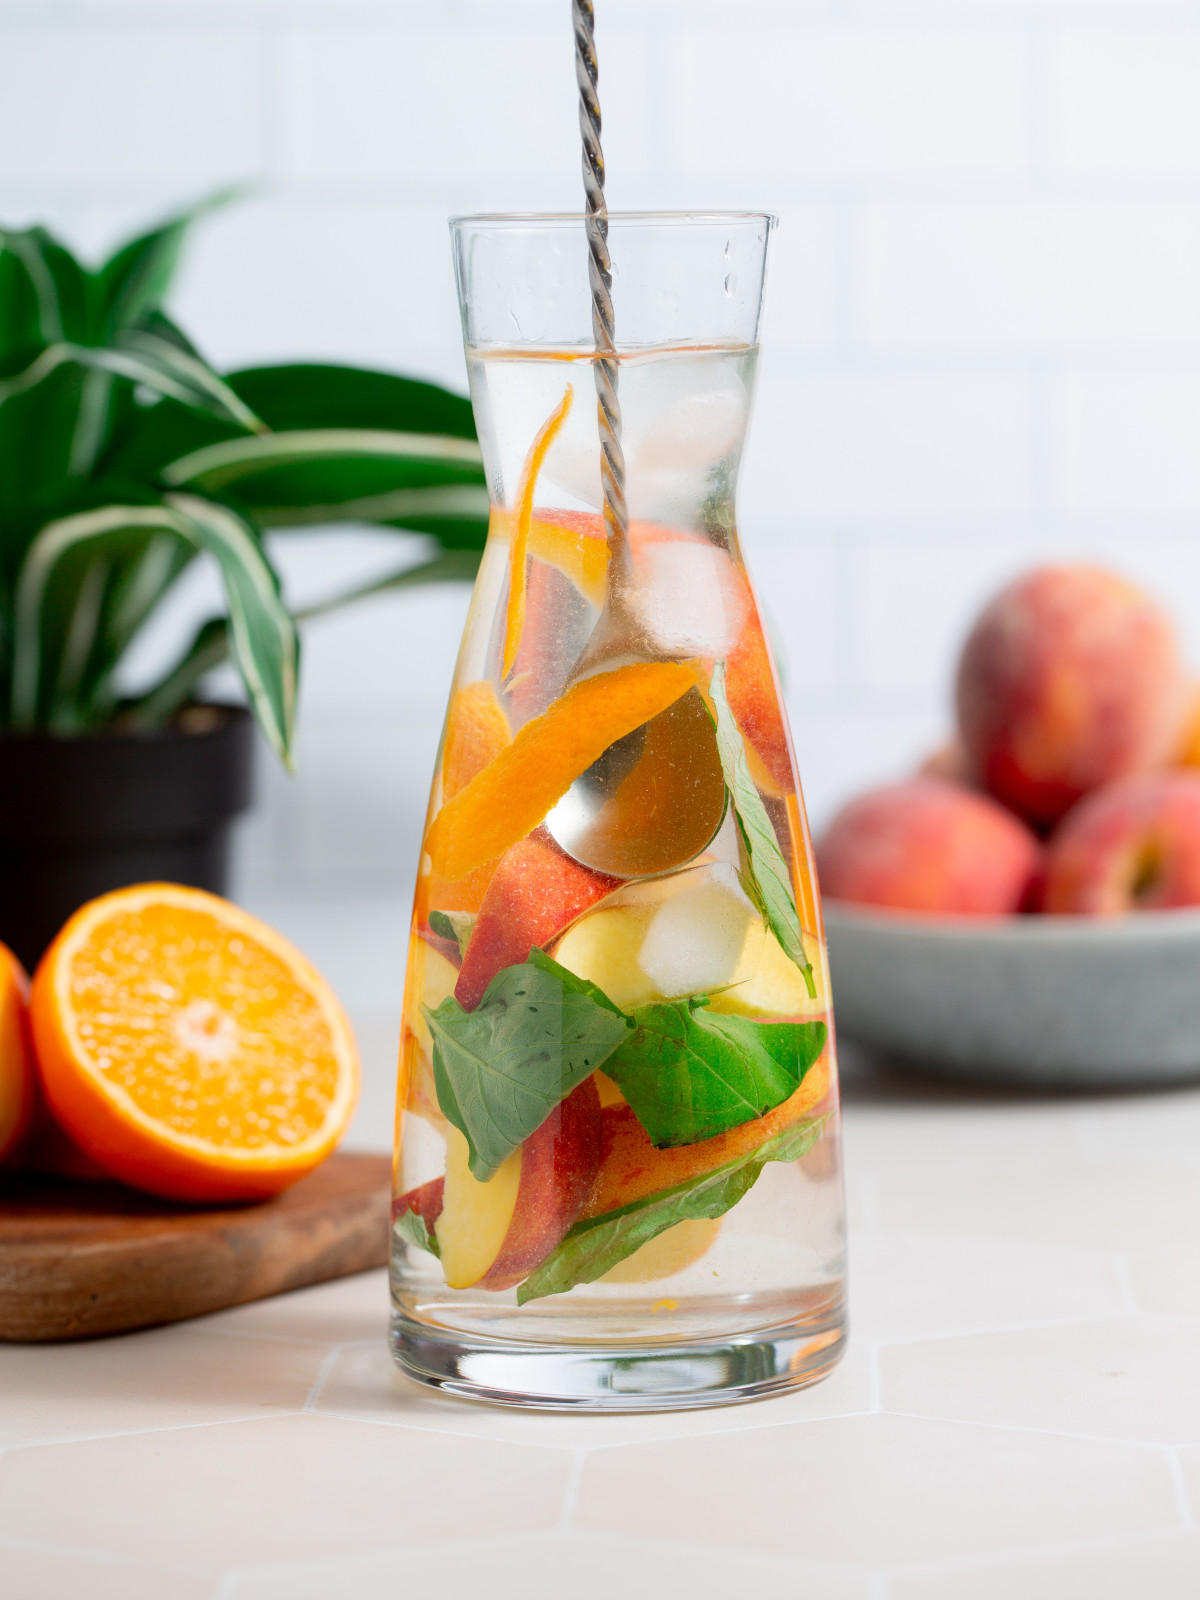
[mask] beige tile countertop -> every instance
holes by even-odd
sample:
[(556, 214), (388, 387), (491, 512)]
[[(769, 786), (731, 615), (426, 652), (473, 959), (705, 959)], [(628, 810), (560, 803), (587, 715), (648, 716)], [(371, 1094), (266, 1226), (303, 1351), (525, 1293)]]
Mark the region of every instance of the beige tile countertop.
[(431, 1397), (395, 1374), (386, 1347), (384, 1274), (367, 1275), (173, 1327), (81, 1346), (0, 1348), (0, 1593), (8, 1600), (395, 1600), (401, 1596), (655, 1600), (797, 1600), (1195, 1600), (1200, 1575), (1200, 1090), (1101, 1098), (1020, 1098), (944, 1087), (859, 1065), (848, 1080), (846, 1139), (852, 1227), (852, 1349), (824, 1385), (746, 1407), (624, 1418), (522, 1414)]

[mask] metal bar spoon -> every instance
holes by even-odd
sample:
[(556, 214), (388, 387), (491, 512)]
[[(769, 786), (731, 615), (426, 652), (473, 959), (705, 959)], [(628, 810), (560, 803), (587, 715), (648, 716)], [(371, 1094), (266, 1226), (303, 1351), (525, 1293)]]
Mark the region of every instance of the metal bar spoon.
[[(699, 691), (691, 690), (664, 713), (615, 744), (575, 782), (546, 818), (546, 827), (562, 849), (586, 866), (620, 878), (650, 877), (670, 872), (700, 854), (714, 838), (724, 818), (727, 796), (711, 720)], [(608, 551), (605, 605), (566, 686), (633, 661), (663, 659), (636, 617), (631, 601), (636, 579), (630, 543), (608, 227), (592, 0), (572, 0), (591, 307), (604, 522)]]

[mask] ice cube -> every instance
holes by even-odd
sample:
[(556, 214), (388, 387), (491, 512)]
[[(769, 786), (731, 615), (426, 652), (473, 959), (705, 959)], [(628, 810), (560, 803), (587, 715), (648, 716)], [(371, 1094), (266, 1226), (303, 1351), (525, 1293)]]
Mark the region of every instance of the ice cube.
[(736, 971), (754, 910), (736, 883), (732, 870), (715, 868), (704, 883), (673, 896), (653, 915), (638, 953), (638, 964), (659, 993), (669, 998), (708, 993), (729, 983)]
[(631, 455), (630, 474), (634, 478), (643, 473), (676, 472), (693, 478), (740, 449), (746, 424), (748, 395), (741, 381), (723, 387), (684, 396), (665, 408), (646, 429)]
[(744, 628), (750, 607), (746, 586), (730, 557), (722, 550), (705, 542), (680, 539), (641, 544), (636, 556), (636, 584), (632, 605), (648, 637), (667, 655), (696, 655), (719, 659), (729, 653)]

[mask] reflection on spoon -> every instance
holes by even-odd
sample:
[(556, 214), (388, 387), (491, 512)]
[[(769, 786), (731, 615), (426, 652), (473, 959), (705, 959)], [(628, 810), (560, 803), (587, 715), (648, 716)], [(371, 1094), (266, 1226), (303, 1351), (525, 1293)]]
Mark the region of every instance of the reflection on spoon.
[(545, 825), (559, 846), (576, 860), (598, 872), (626, 879), (653, 876), (675, 870), (704, 851), (718, 832), (725, 814), (727, 798), (711, 717), (697, 688), (691, 690), (656, 718), (613, 744), (571, 787), (545, 818)]

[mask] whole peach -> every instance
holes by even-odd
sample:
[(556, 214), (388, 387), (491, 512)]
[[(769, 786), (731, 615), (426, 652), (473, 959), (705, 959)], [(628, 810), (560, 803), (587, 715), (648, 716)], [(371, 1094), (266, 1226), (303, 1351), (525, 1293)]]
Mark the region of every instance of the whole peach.
[(1105, 782), (1164, 763), (1176, 748), (1186, 707), (1186, 684), (1174, 628), (1161, 607), (1131, 584), (1109, 572), (1083, 565), (1036, 569), (1004, 589), (983, 611), (967, 639), (958, 667), (957, 706), (960, 735), (972, 776), (989, 792), (1041, 829), (1050, 827), (1082, 796)]
[(1178, 771), (1135, 775), (1105, 786), (1079, 803), (1063, 821), (1047, 848), (1043, 908), (1050, 913), (1108, 915), (1131, 911), (1200, 905), (1200, 772)]
[(969, 915), (1001, 915), (1019, 911), (1038, 868), (1042, 849), (1028, 826), (991, 799), (935, 777), (920, 777), (870, 792), (852, 801), (839, 813), (816, 845), (821, 890), (826, 897), (892, 908)]

